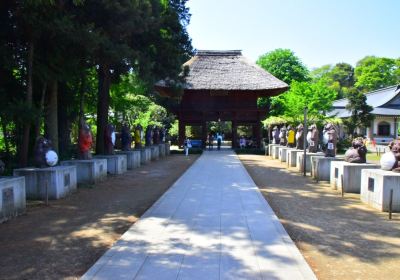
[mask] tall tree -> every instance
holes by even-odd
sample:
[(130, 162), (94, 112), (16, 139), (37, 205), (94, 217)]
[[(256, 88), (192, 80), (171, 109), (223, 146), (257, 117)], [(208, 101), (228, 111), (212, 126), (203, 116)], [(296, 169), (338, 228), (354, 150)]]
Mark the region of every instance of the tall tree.
[(338, 63), (333, 66), (329, 65), (325, 65), (319, 68), (315, 69), (311, 72), (311, 76), (314, 82), (316, 82), (323, 79), (329, 87), (333, 89), (338, 93), (336, 98), (343, 98), (346, 92), (348, 92), (350, 88), (354, 87), (355, 80), (354, 79), (354, 68), (350, 64), (346, 63)]
[(309, 71), (306, 67), (301, 61), (294, 53), (294, 52), (288, 49), (277, 49), (267, 53), (259, 57), (256, 63), (260, 66), (279, 79), (285, 82), (290, 85), (294, 81), (301, 82), (309, 80)]
[(304, 82), (293, 82), (289, 91), (284, 94), (279, 96), (276, 100), (281, 103), (283, 110), (283, 115), (288, 119), (295, 123), (301, 122), (303, 118), (304, 107), (308, 107), (308, 116), (311, 121), (322, 121), (325, 117), (327, 112), (331, 110), (332, 104), (336, 97), (336, 92), (327, 86), (323, 80), (321, 80), (316, 83)]
[(374, 115), (370, 114), (373, 109), (374, 108), (366, 103), (367, 98), (366, 95), (354, 88), (345, 95), (348, 100), (348, 104), (346, 105), (346, 109), (351, 112), (351, 116), (343, 120), (344, 125), (346, 126), (349, 133), (353, 138), (355, 131), (356, 127), (369, 127), (371, 122), (374, 118)]
[(371, 56), (367, 56), (357, 62), (355, 69), (355, 75), (356, 81), (355, 86), (361, 91), (365, 93), (371, 91), (381, 88), (394, 85), (400, 83), (400, 72), (399, 70), (400, 66), (395, 59), (388, 58), (382, 57)]

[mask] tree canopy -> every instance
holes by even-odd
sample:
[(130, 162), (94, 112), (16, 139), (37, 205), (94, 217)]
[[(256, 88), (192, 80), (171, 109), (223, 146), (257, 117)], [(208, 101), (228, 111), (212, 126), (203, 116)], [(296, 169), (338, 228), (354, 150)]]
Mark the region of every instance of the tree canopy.
[(400, 83), (400, 59), (394, 59), (382, 57), (367, 56), (357, 62), (355, 69), (355, 75), (356, 81), (355, 86), (363, 92), (372, 91), (381, 88), (394, 85)]
[(343, 122), (351, 136), (354, 136), (355, 129), (358, 127), (368, 127), (373, 119), (374, 119), (374, 115), (370, 114), (373, 109), (374, 108), (366, 103), (367, 98), (365, 94), (355, 89), (353, 89), (345, 95), (348, 100), (348, 104), (346, 105), (346, 109), (351, 112), (351, 116), (348, 118), (344, 118)]
[(312, 71), (311, 72), (312, 81), (316, 82), (322, 79), (326, 82), (326, 85), (337, 92), (337, 98), (343, 98), (346, 93), (353, 87), (355, 83), (354, 72), (354, 68), (350, 64), (346, 63), (338, 63), (333, 66), (331, 65), (325, 65)]
[(331, 108), (332, 104), (336, 97), (336, 93), (333, 89), (329, 88), (323, 80), (321, 80), (316, 83), (302, 82), (293, 82), (289, 91), (282, 95), (278, 96), (275, 100), (283, 109), (283, 116), (288, 119), (292, 123), (297, 123), (302, 122), (304, 109), (306, 106), (308, 110), (308, 118), (312, 121), (316, 122), (324, 120), (326, 118), (326, 114)]
[[(53, 141), (54, 148), (59, 150), (61, 156), (71, 150), (73, 131), (80, 117), (91, 118), (90, 123), (95, 124), (97, 152), (102, 153), (103, 130), (109, 121), (118, 122), (124, 120), (132, 124), (142, 121), (146, 123), (160, 123), (166, 120), (172, 121), (164, 108), (159, 107), (154, 102), (159, 100), (152, 87), (154, 81), (166, 77), (173, 79), (179, 78), (182, 63), (192, 54), (191, 41), (186, 30), (190, 15), (185, 0), (70, 0), (13, 1), (7, 0), (0, 3), (0, 21), (2, 25), (0, 32), (0, 118), (1, 127), (0, 149), (5, 151), (3, 158), (18, 155), (21, 166), (26, 165), (36, 137), (43, 133)], [(141, 112), (150, 112), (149, 117)]]
[(305, 65), (301, 61), (294, 53), (294, 52), (288, 49), (277, 49), (262, 55), (259, 57), (256, 63), (270, 73), (279, 79), (285, 82), (289, 85), (294, 81), (301, 82), (309, 80), (309, 71)]

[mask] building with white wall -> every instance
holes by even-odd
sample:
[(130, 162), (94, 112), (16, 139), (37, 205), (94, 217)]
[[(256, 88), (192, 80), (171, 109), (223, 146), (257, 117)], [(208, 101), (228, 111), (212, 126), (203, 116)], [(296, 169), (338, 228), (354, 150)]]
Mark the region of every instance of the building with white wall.
[[(385, 144), (399, 137), (400, 105), (400, 85), (398, 85), (389, 87), (366, 93), (367, 99), (367, 104), (374, 108), (371, 113), (376, 117), (368, 128), (358, 128), (357, 133), (365, 136), (372, 140), (373, 139), (379, 144)], [(335, 116), (339, 118), (346, 118), (351, 116), (351, 112), (345, 108), (349, 100), (345, 99), (336, 100), (333, 104), (333, 110), (328, 114), (331, 116)], [(341, 129), (341, 131), (345, 131), (345, 129)]]

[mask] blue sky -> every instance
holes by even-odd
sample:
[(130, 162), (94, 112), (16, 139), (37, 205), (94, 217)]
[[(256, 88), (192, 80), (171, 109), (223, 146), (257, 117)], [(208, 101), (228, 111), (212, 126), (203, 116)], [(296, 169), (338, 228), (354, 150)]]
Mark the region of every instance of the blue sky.
[(287, 48), (293, 50), (308, 68), (319, 67), (326, 64), (334, 64), (340, 62), (345, 62), (355, 65), (357, 61), (367, 55), (373, 55), (394, 58), (400, 57), (400, 0), (189, 0), (187, 4), (192, 15), (188, 30), (195, 49), (242, 49), (244, 55), (254, 61), (261, 55), (277, 48)]

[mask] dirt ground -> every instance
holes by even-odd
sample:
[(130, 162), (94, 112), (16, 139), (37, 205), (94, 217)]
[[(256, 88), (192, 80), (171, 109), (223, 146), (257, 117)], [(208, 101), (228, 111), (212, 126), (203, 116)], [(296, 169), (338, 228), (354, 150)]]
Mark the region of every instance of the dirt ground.
[(388, 214), (380, 212), (362, 203), (357, 194), (346, 194), (343, 199), (338, 192), (331, 189), (327, 183), (314, 183), (310, 177), (304, 177), (294, 169), (287, 170), (286, 165), (265, 156), (255, 155), (240, 155), (241, 160), (271, 206), (319, 279), (330, 279), (350, 280), (363, 279), (400, 279), (400, 213), (394, 213), (393, 220), (388, 220)]
[(66, 198), (56, 201), (51, 201), (49, 206), (32, 202), (28, 205), (26, 214), (0, 225), (0, 279), (75, 279), (81, 276), (110, 247), (184, 172), (198, 157), (198, 154), (187, 157), (180, 155), (172, 155), (166, 158), (143, 166), (118, 176), (110, 176), (104, 181), (91, 188), (79, 188), (77, 192)]

